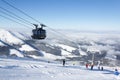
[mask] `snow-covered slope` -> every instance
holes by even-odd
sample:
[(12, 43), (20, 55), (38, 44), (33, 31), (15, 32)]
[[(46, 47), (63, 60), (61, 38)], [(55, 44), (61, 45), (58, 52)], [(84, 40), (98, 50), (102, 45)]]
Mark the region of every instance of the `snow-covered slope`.
[[(51, 45), (59, 46), (61, 49), (61, 55), (67, 56), (66, 55), (70, 57), (71, 55), (70, 51), (71, 52), (73, 53), (71, 54), (78, 54), (76, 55), (80, 58), (74, 58), (74, 59), (86, 61), (87, 63), (87, 60), (91, 60), (92, 59), (92, 55), (94, 52), (95, 56), (95, 61), (98, 62), (96, 61), (100, 60), (104, 62), (106, 61), (107, 58), (108, 62), (110, 62), (112, 60), (114, 60), (116, 64), (114, 65), (118, 65), (120, 63), (119, 59), (120, 61), (120, 36), (118, 31), (118, 33), (114, 32), (86, 32), (70, 31), (62, 31), (60, 32), (66, 35), (62, 37), (58, 36), (60, 35), (56, 36), (53, 34), (55, 36), (52, 36), (51, 40), (52, 41), (48, 43)], [(80, 49), (76, 48), (78, 47), (79, 44)], [(79, 57), (79, 56), (83, 56), (84, 57)], [(55, 38), (58, 37), (60, 38)], [(104, 60), (105, 58), (105, 61)]]
[[(9, 55), (11, 56), (15, 56), (14, 55), (18, 57), (23, 57), (27, 54), (24, 54), (25, 52), (36, 51), (36, 49), (30, 45), (25, 42), (25, 40), (29, 40), (29, 37), (26, 37), (28, 36), (21, 33), (8, 31), (6, 30), (0, 29), (0, 45), (2, 49), (2, 46), (6, 46), (7, 50), (9, 51)], [(4, 50), (3, 52), (5, 52)]]
[[(68, 39), (68, 41), (62, 38), (63, 37), (56, 38), (56, 36), (52, 37), (49, 36), (47, 39), (41, 41), (37, 40), (33, 40), (27, 35), (23, 33), (13, 32), (1, 29), (0, 28), (0, 80), (68, 80), (66, 79), (73, 80), (120, 80), (119, 76), (114, 75), (114, 70), (116, 67), (119, 71), (120, 69), (120, 68), (115, 66), (120, 65), (120, 35), (118, 34), (108, 34), (88, 33), (84, 33), (69, 32), (65, 35), (67, 36), (68, 34), (70, 41)], [(90, 61), (92, 59), (92, 55), (94, 52), (94, 58), (95, 62), (101, 61), (102, 65), (106, 65), (108, 66), (110, 64), (115, 67), (114, 68), (108, 67), (104, 66), (104, 71), (97, 70), (96, 63), (93, 71), (85, 68), (85, 66), (78, 64), (80, 63), (85, 65), (85, 63)], [(59, 59), (65, 59), (65, 57), (67, 62), (65, 67), (62, 66), (62, 62), (59, 61)], [(79, 63), (73, 66), (73, 63), (77, 63), (75, 62)], [(6, 55), (4, 56), (1, 57), (1, 55)], [(32, 61), (34, 60), (33, 59), (37, 59), (37, 60)], [(74, 42), (72, 44), (71, 40), (72, 41)], [(16, 58), (17, 59), (12, 59), (12, 58)], [(22, 58), (17, 58), (17, 57), (21, 57)], [(57, 60), (58, 61), (53, 61), (53, 60)], [(29, 58), (34, 58), (32, 59)]]
[(23, 51), (35, 51), (35, 49), (28, 45), (25, 44), (21, 46), (20, 50)]
[(10, 51), (10, 55), (15, 55), (19, 57), (23, 57), (25, 56), (18, 51), (14, 49), (11, 49)]
[(75, 50), (75, 48), (67, 45), (61, 44), (56, 44), (56, 46), (58, 46), (68, 51), (73, 52), (71, 51)]
[(0, 40), (1, 40), (8, 43), (13, 44), (22, 44), (23, 42), (23, 41), (17, 38), (8, 31), (6, 30), (0, 29)]
[[(77, 60), (81, 60), (87, 61), (91, 60), (92, 54), (93, 53), (95, 53), (95, 57), (96, 61), (107, 58), (111, 59), (111, 58), (115, 60), (120, 60), (120, 48), (119, 50), (120, 44), (120, 35), (116, 33), (99, 33), (81, 32), (74, 32), (76, 31), (71, 32), (67, 31), (61, 32), (65, 34), (65, 36), (61, 37), (53, 34), (49, 35), (46, 36), (48, 37), (44, 40), (34, 40), (30, 38), (30, 35), (26, 35), (25, 33), (15, 32), (5, 30), (1, 29), (0, 30), (0, 54), (3, 54), (5, 51), (5, 55), (9, 53), (10, 55), (14, 55), (13, 54), (19, 57), (28, 57), (35, 58), (39, 59), (41, 57), (55, 59), (61, 59), (65, 58), (73, 60), (72, 57), (73, 57), (75, 61), (77, 59), (74, 57), (78, 57)], [(68, 39), (66, 36), (70, 37)], [(65, 37), (67, 38), (66, 40)], [(49, 32), (48, 34), (50, 34)], [(60, 38), (57, 38), (58, 37)]]
[[(6, 59), (0, 58), (0, 80), (119, 80), (120, 78), (119, 76), (114, 75), (114, 69), (116, 68), (110, 67), (105, 67), (104, 65), (104, 70), (102, 71), (97, 69), (96, 65), (93, 70), (87, 69), (86, 70), (85, 66), (79, 65), (73, 65), (67, 64), (67, 65), (63, 67), (62, 64), (63, 63), (55, 62), (50, 63), (52, 62), (50, 62), (48, 63), (44, 61), (37, 61), (25, 60), (15, 59), (17, 60), (13, 59)], [(118, 69), (119, 71), (119, 66)]]
[[(39, 59), (40, 58), (39, 54), (43, 55), (43, 57), (51, 59), (60, 59), (64, 58), (61, 56), (57, 56), (53, 54), (49, 53), (45, 51), (43, 51), (37, 47), (35, 46), (39, 44), (35, 43), (35, 45), (32, 45), (31, 42), (28, 41), (32, 41), (30, 37), (27, 35), (23, 33), (17, 32), (8, 31), (3, 29), (0, 29), (0, 46), (4, 46), (8, 47), (9, 54), (10, 56), (25, 57), (25, 56), (30, 57), (35, 59)], [(68, 45), (66, 48), (69, 47)], [(69, 54), (71, 54), (70, 52)], [(54, 49), (54, 46), (53, 47)]]

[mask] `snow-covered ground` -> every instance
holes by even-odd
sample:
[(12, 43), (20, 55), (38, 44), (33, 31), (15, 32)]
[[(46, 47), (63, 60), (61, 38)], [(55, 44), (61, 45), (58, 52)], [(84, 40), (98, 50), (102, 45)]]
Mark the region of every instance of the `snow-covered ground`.
[(98, 68), (94, 68), (94, 70), (90, 70), (85, 68), (85, 66), (75, 65), (74, 66), (69, 64), (68, 64), (64, 67), (63, 67), (61, 62), (57, 62), (57, 60), (55, 63), (55, 61), (51, 63), (47, 63), (49, 62), (43, 60), (43, 61), (26, 60), (24, 59), (25, 60), (19, 59), (10, 59), (0, 58), (0, 80), (120, 80), (120, 79), (117, 79), (117, 77), (114, 73), (110, 67), (104, 67), (105, 69), (104, 71), (100, 71), (96, 69)]
[(76, 49), (73, 47), (62, 44), (56, 44), (56, 46), (58, 46), (70, 52), (71, 52)]
[(15, 37), (16, 36), (12, 34), (8, 31), (3, 29), (0, 29), (0, 40), (1, 40), (8, 43), (13, 44), (13, 43), (16, 44), (22, 44), (23, 42), (23, 41)]
[[(31, 45), (31, 44), (24, 41), (25, 39), (29, 40), (29, 37), (25, 36), (24, 34), (18, 33), (13, 33), (9, 31), (4, 30), (0, 30), (0, 47), (5, 46), (6, 49), (7, 47), (9, 52), (10, 51), (9, 55), (17, 55), (18, 57), (22, 57), (22, 59), (16, 59), (0, 58), (0, 80), (68, 80), (66, 79), (73, 80), (120, 80), (120, 79), (118, 76), (114, 75), (114, 70), (115, 68), (108, 67), (104, 67), (104, 71), (100, 71), (96, 68), (98, 67), (94, 67), (94, 70), (90, 70), (85, 68), (86, 67), (78, 64), (79, 63), (73, 62), (67, 61), (67, 65), (64, 67), (62, 66), (62, 62), (56, 61), (50, 61), (50, 63), (48, 63), (48, 58), (49, 60), (58, 59), (62, 59), (69, 56), (70, 57), (74, 57), (77, 55), (72, 55), (71, 52), (77, 49), (69, 45), (60, 43), (59, 42), (56, 38), (51, 40), (47, 39), (44, 41), (42, 42), (46, 42), (45, 47), (47, 50), (47, 47), (52, 50), (53, 48), (53, 51), (56, 46), (60, 47), (61, 54), (62, 56), (55, 55), (48, 52), (37, 49), (36, 50), (36, 46)], [(110, 57), (108, 56), (110, 59), (111, 55), (116, 58), (116, 56), (115, 55), (120, 53), (119, 50), (120, 37), (119, 34), (115, 34), (109, 37), (109, 35), (102, 35), (94, 33), (95, 34), (87, 34), (83, 33), (85, 34), (81, 34), (74, 36), (77, 38), (74, 38), (76, 42), (80, 43), (80, 51), (79, 51), (81, 55), (87, 55), (88, 50), (89, 51), (94, 52), (106, 51), (109, 54), (111, 54)], [(37, 51), (43, 54), (43, 57), (34, 55), (28, 55), (34, 59), (38, 59), (37, 60), (33, 60), (27, 59), (26, 58), (22, 52), (24, 52), (25, 51)], [(73, 65), (73, 63), (74, 63), (77, 65)], [(15, 46), (13, 45), (11, 44), (15, 44)], [(64, 42), (62, 43), (67, 43), (65, 42)], [(37, 46), (39, 43), (37, 44), (36, 42)], [(75, 35), (71, 36), (72, 37)], [(1, 50), (2, 52), (2, 47)], [(117, 52), (116, 50), (117, 48)]]

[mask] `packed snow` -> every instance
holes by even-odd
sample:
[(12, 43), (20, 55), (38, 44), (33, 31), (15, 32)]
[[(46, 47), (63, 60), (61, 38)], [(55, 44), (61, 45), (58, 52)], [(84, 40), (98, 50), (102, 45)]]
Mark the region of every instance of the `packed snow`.
[(28, 45), (24, 44), (25, 45), (21, 45), (23, 46), (19, 49), (22, 51), (34, 51), (36, 50)]
[(61, 56), (57, 56), (49, 53), (47, 53), (43, 51), (40, 51), (43, 53), (44, 57), (44, 58), (49, 59), (55, 60), (58, 59), (63, 59), (65, 57)]
[(27, 60), (23, 59), (25, 60), (19, 59), (10, 59), (0, 58), (0, 80), (120, 80), (119, 75), (114, 75), (114, 68), (108, 67), (104, 67), (104, 71), (98, 70), (95, 66), (93, 70), (87, 69), (86, 70), (85, 66), (77, 65), (73, 65), (67, 64), (64, 66), (62, 66), (62, 62), (55, 61), (47, 63), (49, 62), (45, 61), (38, 61), (26, 59)]
[(67, 45), (61, 44), (55, 44), (58, 46), (66, 50), (71, 52), (77, 48), (75, 48)]
[(61, 55), (64, 56), (68, 56), (72, 54), (64, 50), (61, 50)]
[(15, 55), (19, 57), (24, 57), (24, 55), (16, 50), (12, 49), (10, 49), (10, 55)]
[(3, 29), (0, 29), (0, 40), (5, 41), (3, 42), (7, 42), (11, 44), (22, 44), (23, 42), (23, 41), (17, 38), (8, 31)]

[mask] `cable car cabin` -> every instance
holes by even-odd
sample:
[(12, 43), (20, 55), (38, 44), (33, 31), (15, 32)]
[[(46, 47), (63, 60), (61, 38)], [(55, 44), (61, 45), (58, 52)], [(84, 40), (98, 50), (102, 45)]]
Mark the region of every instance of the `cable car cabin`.
[(36, 28), (38, 29), (33, 29), (32, 31), (33, 33), (32, 38), (35, 39), (45, 39), (46, 37), (46, 31), (45, 30), (41, 28)]
[(46, 30), (45, 30), (41, 27), (42, 28), (37, 28), (37, 26), (36, 24), (36, 29), (34, 29), (32, 30), (33, 34), (31, 37), (34, 39), (45, 39), (46, 37)]

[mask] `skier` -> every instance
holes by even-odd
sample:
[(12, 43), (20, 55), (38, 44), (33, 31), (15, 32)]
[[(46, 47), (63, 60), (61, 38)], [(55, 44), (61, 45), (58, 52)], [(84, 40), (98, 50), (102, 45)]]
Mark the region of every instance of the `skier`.
[(91, 64), (91, 70), (93, 70), (94, 64)]
[(101, 71), (103, 71), (103, 65), (101, 68)]
[(100, 70), (100, 61), (98, 61), (97, 67), (98, 65), (98, 70)]
[(120, 74), (116, 68), (114, 74), (117, 76)]
[(63, 59), (63, 66), (65, 66), (65, 59)]
[(116, 68), (114, 74), (116, 79), (119, 80), (120, 80), (120, 78), (119, 74), (120, 74)]
[(89, 64), (86, 64), (86, 69), (88, 69)]
[(100, 70), (100, 66), (98, 66), (98, 70)]

